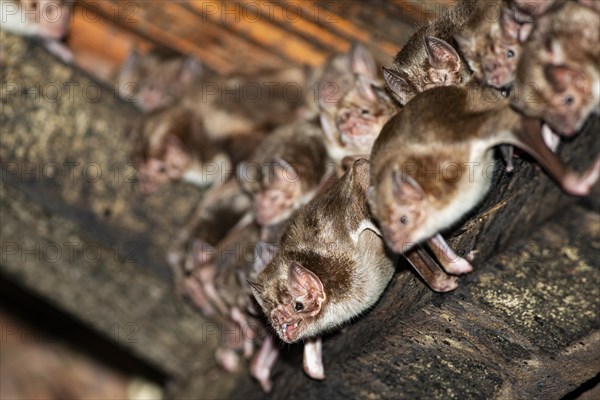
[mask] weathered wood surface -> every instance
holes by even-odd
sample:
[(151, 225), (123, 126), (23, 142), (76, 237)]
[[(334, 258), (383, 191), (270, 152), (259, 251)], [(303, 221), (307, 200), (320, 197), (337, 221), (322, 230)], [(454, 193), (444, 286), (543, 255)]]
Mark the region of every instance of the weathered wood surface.
[[(324, 346), (326, 382), (311, 381), (302, 374), (299, 346), (284, 347), (284, 359), (276, 365), (273, 398), (357, 397), (558, 398), (598, 373), (599, 292), (598, 267), (599, 230), (598, 221), (598, 186), (588, 200), (579, 200), (563, 195), (545, 174), (528, 161), (518, 160), (514, 174), (505, 174), (499, 167), (494, 176), (494, 189), (474, 215), (454, 230), (450, 241), (462, 255), (476, 248), (475, 273), (462, 280), (460, 290), (446, 295), (433, 294), (409, 271), (399, 273), (378, 305), (344, 332), (326, 339)], [(204, 319), (186, 308), (179, 309), (171, 291), (164, 259), (165, 249), (200, 197), (200, 191), (182, 184), (151, 196), (141, 196), (133, 182), (125, 133), (136, 114), (130, 106), (117, 100), (110, 88), (97, 85), (77, 71), (58, 62), (39, 47), (2, 33), (3, 60), (0, 154), (2, 178), (2, 257), (0, 272), (83, 321), (99, 327), (110, 338), (111, 323), (139, 323), (140, 341), (122, 345), (177, 379), (177, 398), (225, 397), (232, 384), (228, 377), (212, 380), (212, 355), (219, 339), (201, 335)], [(41, 258), (14, 256), (5, 243), (45, 244), (72, 240), (97, 246), (107, 258), (95, 263), (80, 257), (69, 263), (65, 244), (60, 262), (52, 261), (53, 254), (38, 253)], [(600, 150), (597, 138), (600, 120), (594, 119), (583, 134), (560, 147), (559, 155), (578, 168), (586, 167)], [(235, 397), (262, 397), (257, 385), (241, 374)], [(578, 205), (587, 209), (558, 215)], [(56, 101), (53, 87), (64, 88)]]

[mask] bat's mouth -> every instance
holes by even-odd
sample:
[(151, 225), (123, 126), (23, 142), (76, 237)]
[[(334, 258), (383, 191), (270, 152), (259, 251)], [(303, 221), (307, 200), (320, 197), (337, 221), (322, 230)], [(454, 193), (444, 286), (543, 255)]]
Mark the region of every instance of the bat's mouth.
[(301, 320), (297, 320), (299, 321), (288, 323), (284, 323), (279, 326), (280, 336), (282, 340), (288, 343), (291, 343), (298, 339), (299, 331), (298, 329), (301, 323)]

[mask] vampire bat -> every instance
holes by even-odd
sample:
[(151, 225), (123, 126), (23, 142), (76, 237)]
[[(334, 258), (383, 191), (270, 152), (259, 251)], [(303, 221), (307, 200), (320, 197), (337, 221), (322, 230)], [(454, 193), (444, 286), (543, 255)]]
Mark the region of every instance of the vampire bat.
[(461, 31), (454, 36), (462, 54), (473, 72), (473, 76), (479, 83), (497, 88), (509, 88), (514, 82), (516, 68), (522, 52), (522, 44), (527, 38), (533, 26), (531, 23), (520, 23), (514, 18), (513, 13), (502, 0), (488, 2), (480, 1), (468, 22), (463, 27)]
[(123, 63), (117, 75), (118, 94), (127, 101), (131, 102), (143, 112), (148, 113), (162, 109), (172, 105), (184, 95), (191, 85), (202, 77), (203, 68), (200, 62), (193, 56), (164, 55), (156, 51), (141, 55), (134, 49)]
[(237, 163), (247, 158), (254, 147), (261, 142), (266, 132), (255, 131), (251, 133), (222, 138), (210, 138), (204, 129), (201, 118), (186, 108), (176, 105), (143, 118), (134, 126), (130, 137), (133, 148), (133, 159), (137, 166), (142, 192), (151, 193), (171, 182), (181, 180), (202, 187), (208, 186), (216, 182), (224, 182)]
[(312, 112), (316, 115), (320, 112), (335, 109), (337, 104), (344, 95), (350, 90), (354, 83), (355, 75), (360, 75), (368, 78), (375, 79), (377, 75), (377, 70), (375, 60), (369, 51), (362, 44), (355, 42), (346, 53), (337, 54), (328, 59), (324, 64), (317, 68), (311, 73), (307, 83), (307, 88), (305, 101)]
[(394, 271), (394, 261), (386, 251), (374, 225), (370, 221), (369, 211), (365, 199), (368, 182), (368, 162), (362, 159), (355, 162), (352, 167), (341, 179), (299, 210), (288, 223), (284, 231), (279, 250), (263, 270), (251, 279), (252, 292), (278, 336), (287, 343), (318, 336), (324, 332), (337, 328), (365, 311), (375, 303), (388, 283)]
[(461, 86), (465, 84), (471, 79), (468, 68), (455, 48), (453, 36), (461, 30), (463, 26), (469, 19), (477, 4), (477, 0), (461, 0), (459, 3), (445, 11), (440, 18), (429, 25), (421, 28), (412, 36), (395, 57), (392, 65), (383, 69), (383, 76), (392, 95), (401, 105), (405, 104), (418, 93), (433, 87), (455, 85)]
[[(313, 379), (324, 379), (324, 371), (321, 357), (322, 347), (320, 335), (336, 328), (365, 312), (378, 299), (394, 273), (395, 258), (386, 250), (378, 230), (372, 222), (367, 203), (366, 194), (369, 182), (369, 168), (367, 159), (358, 159), (350, 165), (345, 175), (340, 179), (334, 175), (311, 202), (301, 208), (289, 221), (283, 232), (280, 249), (271, 252), (266, 267), (251, 278), (250, 284), (255, 297), (277, 335), (287, 343), (304, 340), (304, 370)], [(419, 253), (413, 252), (409, 255), (409, 261), (435, 291), (451, 291), (457, 286), (456, 277), (449, 277), (431, 260), (423, 259)]]
[(313, 120), (302, 120), (281, 127), (267, 137), (248, 160), (239, 164), (237, 170), (237, 177), (244, 190), (251, 199), (253, 214), (256, 222), (262, 226), (269, 226), (283, 222), (299, 207), (309, 201), (314, 195), (327, 169), (328, 163), (327, 154), (323, 139), (323, 133), (318, 123)]
[(544, 15), (538, 22), (538, 26), (526, 46), (517, 70), (517, 80), (515, 89), (511, 95), (513, 104), (518, 110), (528, 116), (542, 119), (556, 133), (563, 136), (572, 136), (579, 131), (591, 113), (598, 112), (600, 101), (600, 53), (597, 48), (600, 37), (600, 15), (591, 9), (569, 1), (555, 12)]
[(296, 119), (299, 108), (303, 106), (307, 69), (298, 67), (261, 71), (251, 74), (243, 74), (221, 77), (204, 71), (199, 61), (193, 57), (166, 54), (156, 51), (145, 54), (139, 54), (134, 50), (124, 62), (117, 77), (119, 93), (124, 100), (134, 103), (140, 110), (146, 113), (159, 110), (175, 104), (191, 111), (196, 115), (201, 116), (205, 131), (212, 137), (223, 137), (250, 132), (258, 126), (270, 129)]
[[(489, 190), (494, 163), (491, 148), (504, 143), (518, 146), (534, 157), (568, 194), (586, 195), (598, 178), (600, 171), (600, 158), (582, 176), (567, 168), (543, 142), (540, 121), (522, 116), (510, 108), (509, 100), (493, 89), (475, 86), (435, 88), (419, 94), (385, 125), (372, 150), (371, 187), (369, 191), (369, 203), (387, 244), (395, 252), (402, 253), (426, 239), (433, 248), (449, 249), (437, 233), (450, 227), (476, 206)], [(470, 266), (466, 260), (459, 259), (445, 266), (449, 273), (469, 272)]]
[(376, 81), (364, 75), (357, 74), (353, 77), (354, 82), (347, 92), (334, 107), (323, 109), (320, 116), (321, 125), (326, 135), (325, 140), (330, 158), (335, 162), (339, 164), (344, 157), (360, 155), (367, 156), (370, 152), (372, 145), (383, 126), (398, 109), (383, 87)]

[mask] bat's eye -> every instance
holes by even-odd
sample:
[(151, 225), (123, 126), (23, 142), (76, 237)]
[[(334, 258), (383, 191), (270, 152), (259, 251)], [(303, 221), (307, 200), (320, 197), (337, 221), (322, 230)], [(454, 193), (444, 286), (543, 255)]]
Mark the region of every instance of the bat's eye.
[(507, 58), (513, 58), (515, 55), (514, 51), (512, 50), (508, 50), (507, 53)]
[(564, 104), (568, 106), (572, 106), (574, 103), (574, 97), (570, 95), (567, 95), (564, 100)]
[(159, 170), (159, 173), (166, 173), (167, 169), (166, 166), (162, 165), (161, 165), (158, 170)]
[(362, 109), (361, 112), (362, 115), (367, 115), (371, 112), (367, 109)]
[(402, 216), (400, 219), (401, 224), (406, 225), (408, 222), (408, 217), (406, 216)]
[(296, 302), (294, 306), (294, 309), (297, 311), (302, 311), (304, 307), (302, 303), (298, 302)]

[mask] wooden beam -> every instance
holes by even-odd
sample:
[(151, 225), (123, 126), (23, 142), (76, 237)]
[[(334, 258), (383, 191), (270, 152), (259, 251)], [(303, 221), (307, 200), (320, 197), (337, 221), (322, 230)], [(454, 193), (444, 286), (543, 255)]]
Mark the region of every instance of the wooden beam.
[(116, 71), (133, 48), (146, 52), (155, 45), (151, 42), (103, 18), (97, 14), (93, 14), (91, 10), (85, 9), (76, 3), (73, 11), (72, 20), (69, 34), (67, 38), (67, 44), (75, 56), (75, 63), (83, 69), (107, 82), (111, 81)]
[(296, 63), (315, 66), (322, 64), (326, 59), (327, 53), (319, 49), (307, 41), (292, 34), (274, 24), (264, 15), (257, 15), (252, 8), (241, 6), (238, 2), (222, 1), (217, 2), (213, 1), (190, 0), (186, 3), (192, 8), (200, 12), (214, 22), (225, 26), (243, 37), (250, 39)]
[[(179, 4), (168, 2), (159, 2), (160, 10), (154, 7), (153, 2), (141, 3), (125, 1), (115, 5), (112, 1), (96, 0), (81, 0), (82, 4), (105, 17), (166, 47), (174, 49), (182, 53), (194, 55), (211, 68), (226, 74), (232, 73), (235, 69), (235, 65), (231, 56), (217, 46), (203, 46), (201, 38), (196, 38), (198, 29), (185, 23), (186, 18), (177, 18), (178, 15), (176, 9), (183, 9)], [(170, 25), (172, 29), (165, 29), (166, 25)], [(161, 18), (151, 18), (160, 14)], [(175, 29), (179, 32), (174, 33)]]
[[(289, 3), (280, 5), (274, 2), (271, 2), (268, 9), (273, 21), (278, 23), (288, 30), (293, 31), (302, 35), (307, 36), (323, 45), (328, 47), (337, 52), (346, 52), (350, 46), (350, 42), (326, 29), (316, 23), (310, 19), (311, 16), (302, 12), (302, 9), (293, 3)], [(250, 6), (254, 6), (258, 3), (254, 0), (240, 0), (240, 3)]]
[(319, 1), (311, 0), (304, 1), (290, 0), (284, 0), (286, 3), (289, 2), (296, 5), (307, 13), (312, 13), (317, 17), (319, 22), (330, 30), (348, 38), (353, 41), (357, 41), (372, 45), (378, 48), (387, 55), (392, 56), (398, 52), (399, 45), (385, 40), (379, 41), (373, 41), (370, 33), (365, 29), (358, 26), (350, 20), (342, 16), (330, 9), (322, 7)]

